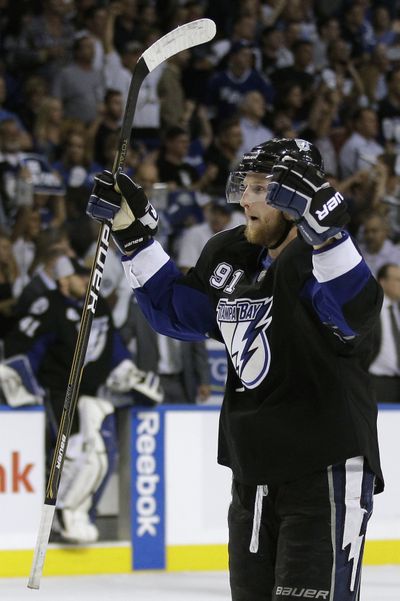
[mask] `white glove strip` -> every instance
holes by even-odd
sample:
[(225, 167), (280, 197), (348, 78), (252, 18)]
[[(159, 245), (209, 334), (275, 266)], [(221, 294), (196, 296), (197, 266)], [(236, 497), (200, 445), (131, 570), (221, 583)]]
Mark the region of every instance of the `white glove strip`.
[(147, 211), (139, 220), (144, 226), (148, 226), (154, 229), (155, 228), (157, 224), (157, 220), (150, 211)]
[(362, 261), (362, 257), (354, 245), (350, 237), (348, 237), (342, 242), (331, 248), (329, 246), (314, 254), (312, 258), (314, 275), (317, 281), (321, 283), (332, 280), (348, 272), (355, 267)]
[(133, 289), (141, 287), (167, 263), (170, 258), (157, 241), (153, 241), (153, 243), (139, 252), (130, 260), (125, 257), (124, 261), (122, 262), (128, 281)]

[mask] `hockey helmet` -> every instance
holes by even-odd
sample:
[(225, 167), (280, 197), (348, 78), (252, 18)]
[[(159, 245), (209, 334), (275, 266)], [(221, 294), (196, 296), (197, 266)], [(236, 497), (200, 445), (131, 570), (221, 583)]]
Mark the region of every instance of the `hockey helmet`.
[(265, 173), (267, 179), (271, 177), (273, 165), (285, 157), (290, 157), (297, 160), (301, 160), (319, 169), (323, 170), (323, 161), (320, 153), (316, 146), (305, 140), (299, 139), (275, 138), (256, 146), (249, 152), (244, 154), (241, 160), (234, 171), (230, 173), (226, 188), (226, 197), (228, 202), (233, 203), (239, 203), (242, 197), (245, 188), (244, 183), (244, 179), (247, 173)]

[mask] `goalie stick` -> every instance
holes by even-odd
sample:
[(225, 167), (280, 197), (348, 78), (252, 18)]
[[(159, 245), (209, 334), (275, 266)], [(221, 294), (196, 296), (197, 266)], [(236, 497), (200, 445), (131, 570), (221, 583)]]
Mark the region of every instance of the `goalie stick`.
[[(59, 428), (45, 493), (45, 497), (28, 584), (28, 588), (39, 589), (50, 534), (55, 510), (59, 484), (77, 401), (87, 347), (103, 274), (104, 266), (109, 244), (111, 228), (109, 224), (103, 223), (99, 231), (95, 255), (87, 290), (76, 344)], [(113, 172), (122, 171), (126, 159), (137, 100), (141, 85), (147, 75), (167, 59), (182, 51), (209, 41), (216, 35), (216, 25), (211, 19), (199, 19), (176, 28), (162, 37), (149, 47), (138, 60), (132, 76), (119, 138), (117, 153), (114, 161)]]

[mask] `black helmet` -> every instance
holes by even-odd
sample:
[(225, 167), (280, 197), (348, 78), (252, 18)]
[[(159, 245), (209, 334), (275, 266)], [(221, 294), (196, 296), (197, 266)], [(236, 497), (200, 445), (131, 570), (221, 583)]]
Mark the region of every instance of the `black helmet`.
[(323, 163), (321, 155), (318, 149), (312, 144), (306, 140), (300, 139), (275, 138), (253, 148), (249, 153), (245, 153), (237, 169), (239, 171), (249, 171), (260, 172), (270, 174), (273, 166), (277, 162), (281, 160), (286, 156), (309, 163), (319, 169), (323, 169)]
[(243, 181), (246, 174), (250, 172), (260, 173), (264, 173), (268, 176), (271, 175), (274, 164), (281, 160), (286, 156), (309, 163), (319, 169), (323, 170), (323, 161), (320, 152), (314, 145), (307, 141), (302, 139), (275, 138), (256, 146), (249, 152), (244, 154), (240, 162), (234, 171), (230, 174), (227, 185), (226, 194), (228, 202), (240, 202), (243, 192)]

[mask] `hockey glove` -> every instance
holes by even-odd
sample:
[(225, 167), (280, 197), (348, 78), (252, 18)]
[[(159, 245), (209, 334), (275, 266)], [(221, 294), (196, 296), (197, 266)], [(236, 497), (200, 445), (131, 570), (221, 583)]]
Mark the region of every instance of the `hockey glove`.
[(123, 253), (131, 252), (149, 240), (156, 234), (158, 226), (158, 215), (154, 208), (149, 202), (142, 188), (136, 184), (123, 172), (119, 172), (116, 177), (116, 183), (120, 193), (116, 190), (114, 178), (111, 172), (105, 171), (95, 177), (95, 183), (87, 207), (87, 214), (96, 220), (112, 224), (112, 235), (118, 247)]
[(131, 391), (137, 392), (145, 398), (157, 403), (161, 403), (163, 399), (164, 394), (160, 384), (160, 379), (158, 375), (151, 371), (146, 372), (139, 370), (135, 364), (130, 359), (125, 359), (116, 367), (112, 371), (108, 377), (106, 383), (107, 387), (113, 392), (120, 393), (125, 393)]
[(338, 234), (349, 220), (349, 215), (347, 211), (347, 206), (342, 195), (333, 188), (326, 180), (322, 172), (310, 165), (302, 161), (287, 158), (274, 166), (272, 170), (272, 178), (269, 184), (267, 194), (267, 203), (292, 217), (305, 241), (311, 245), (318, 246)]
[(24, 355), (15, 355), (4, 362), (0, 363), (0, 390), (9, 406), (13, 407), (17, 407), (25, 405), (39, 404), (43, 403), (44, 392), (37, 380), (33, 372), (28, 358)]

